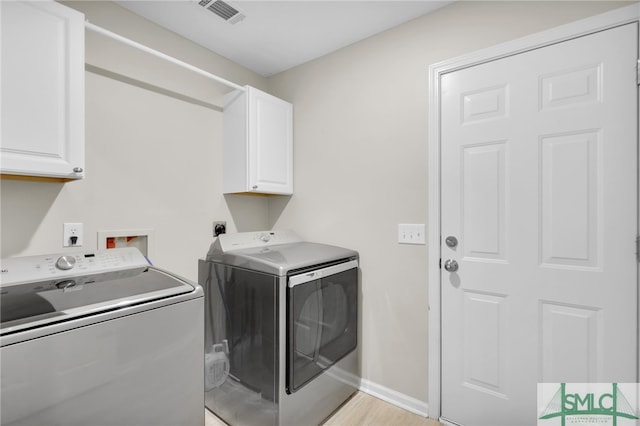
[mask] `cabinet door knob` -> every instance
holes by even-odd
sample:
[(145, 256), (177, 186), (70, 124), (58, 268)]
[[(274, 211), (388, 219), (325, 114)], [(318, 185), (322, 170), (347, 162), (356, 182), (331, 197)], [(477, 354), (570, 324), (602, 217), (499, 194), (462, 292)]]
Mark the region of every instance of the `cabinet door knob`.
[(252, 189), (254, 189), (254, 190), (258, 188), (258, 186), (257, 185), (253, 185)]
[(77, 173), (81, 173), (83, 172), (83, 168), (79, 167), (75, 167), (73, 170), (73, 172)]

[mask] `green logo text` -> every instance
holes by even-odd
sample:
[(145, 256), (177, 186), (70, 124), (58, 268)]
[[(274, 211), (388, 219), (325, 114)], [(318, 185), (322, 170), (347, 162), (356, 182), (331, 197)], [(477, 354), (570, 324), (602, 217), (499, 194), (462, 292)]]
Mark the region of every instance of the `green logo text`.
[(560, 417), (562, 426), (565, 426), (566, 418), (572, 416), (608, 416), (612, 417), (613, 426), (617, 426), (618, 417), (630, 419), (639, 419), (626, 398), (619, 389), (617, 383), (612, 383), (612, 388), (611, 392), (597, 393), (567, 393), (566, 388), (566, 383), (561, 383), (560, 387), (539, 418), (542, 420)]

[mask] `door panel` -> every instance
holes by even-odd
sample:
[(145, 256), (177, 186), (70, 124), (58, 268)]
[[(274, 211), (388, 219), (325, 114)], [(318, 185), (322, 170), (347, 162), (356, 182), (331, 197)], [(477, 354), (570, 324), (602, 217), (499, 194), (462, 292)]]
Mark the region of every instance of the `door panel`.
[[(637, 382), (637, 268), (634, 243), (638, 231), (637, 192), (637, 26), (633, 23), (446, 74), (441, 77), (441, 225), (443, 265), (446, 259), (457, 260), (460, 269), (451, 273), (442, 268), (442, 417), (462, 425), (528, 425), (536, 423), (536, 386), (538, 382)], [(457, 237), (460, 245), (449, 248), (445, 243), (445, 236)]]
[(503, 140), (480, 145), (473, 145), (461, 148), (463, 152), (462, 167), (463, 174), (462, 183), (462, 225), (461, 234), (465, 249), (464, 254), (465, 258), (493, 259), (506, 260), (505, 233), (506, 229), (505, 204), (506, 200), (505, 194), (506, 145)]
[(541, 138), (541, 168), (540, 172), (542, 183), (540, 194), (540, 201), (542, 221), (541, 232), (542, 257), (541, 262), (543, 266), (561, 265), (570, 268), (578, 266), (589, 267), (599, 267), (598, 253), (602, 239), (600, 233), (601, 229), (600, 216), (598, 210), (599, 196), (602, 192), (600, 177), (602, 173), (602, 162), (599, 156), (600, 135), (596, 130), (560, 135), (546, 135)]
[(496, 395), (500, 397), (506, 397), (505, 381), (501, 379), (505, 374), (504, 366), (501, 362), (505, 357), (506, 348), (504, 339), (505, 333), (505, 297), (498, 295), (491, 295), (468, 291), (464, 293), (464, 307), (466, 314), (463, 334), (464, 338), (463, 349), (466, 355), (463, 363), (464, 382), (478, 391)]
[(604, 348), (599, 344), (598, 329), (601, 324), (601, 312), (597, 309), (546, 302), (541, 303), (540, 326), (542, 339), (541, 344), (542, 369), (540, 382), (593, 382), (597, 380), (594, 373), (598, 370), (597, 360), (603, 356), (599, 354)]

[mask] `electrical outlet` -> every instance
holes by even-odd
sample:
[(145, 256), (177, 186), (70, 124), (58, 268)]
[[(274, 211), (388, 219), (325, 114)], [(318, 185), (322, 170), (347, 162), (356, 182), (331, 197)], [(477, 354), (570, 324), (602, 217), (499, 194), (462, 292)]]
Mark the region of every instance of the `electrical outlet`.
[(213, 236), (216, 237), (221, 234), (227, 233), (226, 232), (226, 221), (214, 221), (213, 224)]
[(413, 244), (422, 245), (426, 244), (425, 233), (425, 224), (398, 224), (398, 243), (405, 244)]
[(78, 247), (83, 245), (83, 223), (63, 223), (63, 247)]

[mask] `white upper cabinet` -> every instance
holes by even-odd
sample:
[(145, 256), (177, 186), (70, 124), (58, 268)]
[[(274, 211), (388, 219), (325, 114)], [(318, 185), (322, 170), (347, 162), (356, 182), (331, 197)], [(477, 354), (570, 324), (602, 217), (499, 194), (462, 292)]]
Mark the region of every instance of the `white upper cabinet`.
[(78, 179), (84, 176), (84, 14), (52, 1), (0, 1), (1, 29), (1, 110), (0, 171), (3, 175), (34, 176), (47, 178)]
[(275, 194), (288, 195), (293, 194), (293, 136), (292, 123), (293, 109), (292, 104), (252, 87), (246, 86), (246, 91), (235, 91), (225, 95), (223, 129), (223, 193)]

